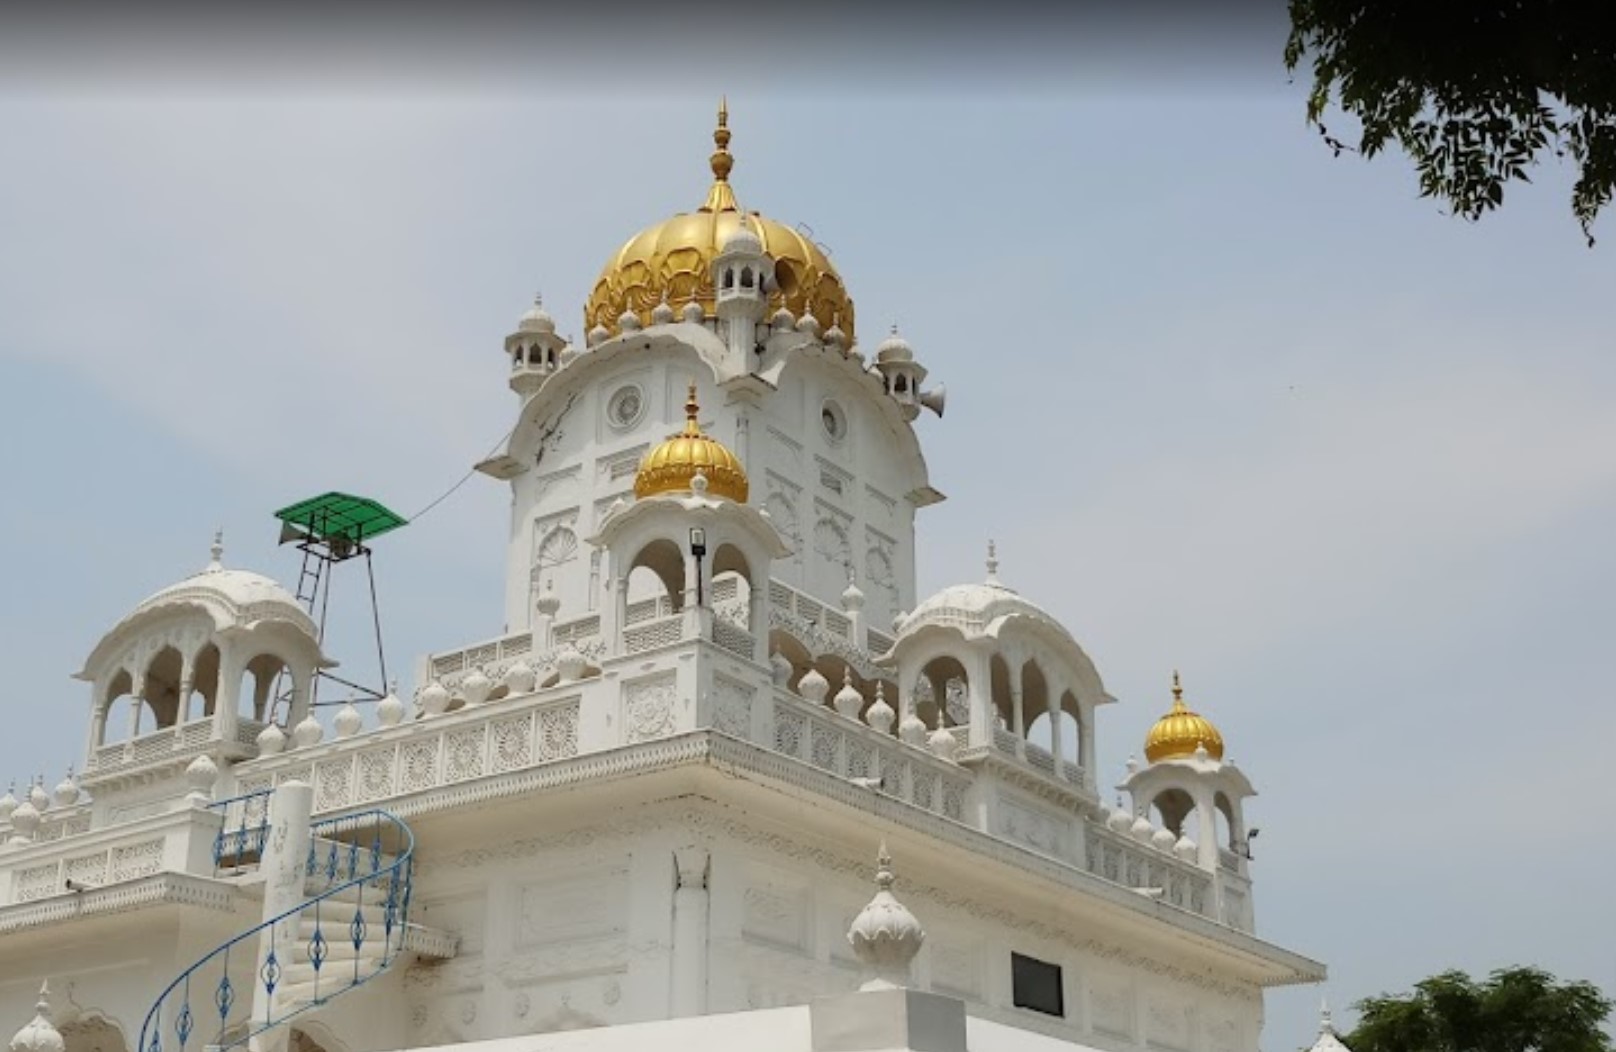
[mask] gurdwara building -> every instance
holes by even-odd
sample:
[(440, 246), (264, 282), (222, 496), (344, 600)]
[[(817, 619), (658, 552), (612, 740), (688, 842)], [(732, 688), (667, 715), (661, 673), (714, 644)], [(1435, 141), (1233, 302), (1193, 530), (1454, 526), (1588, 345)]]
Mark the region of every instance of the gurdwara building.
[[(895, 332), (861, 344), (851, 295), (824, 250), (800, 230), (736, 205), (726, 113), (720, 111), (705, 202), (633, 236), (608, 260), (585, 305), (585, 346), (573, 346), (537, 303), (504, 341), (516, 418), (505, 448), (477, 466), (512, 491), (502, 637), (457, 642), (418, 661), (410, 689), (325, 708), (341, 695), (308, 577), (292, 587), (225, 563), (219, 542), (205, 568), (141, 601), (91, 648), (83, 666), (87, 739), (77, 776), (0, 798), (0, 1017), (16, 1020), (15, 1052), (368, 1051), (495, 1043), (506, 1051), (664, 1047), (832, 1052), (869, 1049), (1255, 1052), (1267, 987), (1322, 981), (1323, 967), (1256, 934), (1245, 807), (1255, 791), (1213, 724), (1187, 707), (1177, 684), (1122, 786), (1100, 786), (1094, 755), (1100, 712), (1113, 703), (1091, 658), (1061, 623), (987, 565), (968, 582), (916, 596), (915, 515), (937, 502), (915, 423), (945, 405), (915, 350)], [(330, 493), (282, 514), (318, 579), (398, 520), (371, 501)]]

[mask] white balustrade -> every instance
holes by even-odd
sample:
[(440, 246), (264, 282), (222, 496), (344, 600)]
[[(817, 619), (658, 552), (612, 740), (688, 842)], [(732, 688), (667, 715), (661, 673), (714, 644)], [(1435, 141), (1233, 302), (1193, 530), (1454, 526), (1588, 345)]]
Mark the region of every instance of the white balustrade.
[(773, 748), (829, 772), (850, 779), (881, 779), (881, 792), (956, 821), (963, 821), (965, 796), (972, 776), (955, 765), (822, 707), (811, 705), (795, 695), (775, 691)]
[(1097, 822), (1088, 822), (1085, 832), (1087, 867), (1090, 872), (1109, 881), (1137, 889), (1161, 889), (1161, 901), (1188, 911), (1216, 919), (1211, 875), (1200, 868), (1103, 826)]
[(578, 755), (579, 696), (574, 685), (561, 685), (516, 699), (502, 700), (395, 727), (366, 730), (358, 735), (236, 765), (237, 793), (248, 794), (267, 789), (293, 778), (309, 782), (314, 788), (315, 813), (337, 811), (391, 797), (451, 785), (494, 774), (501, 774)]

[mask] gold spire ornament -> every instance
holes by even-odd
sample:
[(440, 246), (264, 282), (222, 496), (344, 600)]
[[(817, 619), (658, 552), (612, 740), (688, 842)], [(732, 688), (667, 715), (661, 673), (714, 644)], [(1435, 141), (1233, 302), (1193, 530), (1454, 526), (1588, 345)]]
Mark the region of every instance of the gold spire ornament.
[(744, 504), (749, 496), (749, 482), (744, 469), (737, 457), (720, 442), (701, 430), (695, 381), (691, 381), (688, 389), (685, 426), (648, 452), (639, 466), (634, 485), (636, 500), (660, 494), (693, 492), (692, 484), (698, 473), (705, 481), (705, 494)]
[(786, 309), (796, 318), (809, 313), (820, 319), (836, 318), (847, 346), (854, 344), (854, 307), (843, 282), (823, 249), (797, 229), (754, 212), (743, 213), (729, 179), (734, 167), (727, 101), (720, 100), (709, 163), (713, 181), (702, 205), (692, 213), (681, 213), (637, 233), (605, 264), (585, 306), (585, 330), (601, 326), (614, 335), (620, 331), (619, 319), (630, 311), (638, 316), (643, 327), (653, 325), (652, 312), (664, 299), (677, 308), (696, 301), (710, 318), (716, 311), (716, 293), (712, 280), (712, 262), (729, 236), (745, 222), (759, 237), (765, 253), (773, 260), (777, 287), (770, 291), (768, 312)]
[(1171, 710), (1159, 719), (1147, 734), (1144, 749), (1147, 760), (1154, 763), (1164, 759), (1193, 756), (1203, 745), (1211, 759), (1221, 760), (1224, 754), (1224, 742), (1221, 734), (1211, 722), (1185, 705), (1179, 674), (1175, 669), (1172, 688), (1173, 702)]

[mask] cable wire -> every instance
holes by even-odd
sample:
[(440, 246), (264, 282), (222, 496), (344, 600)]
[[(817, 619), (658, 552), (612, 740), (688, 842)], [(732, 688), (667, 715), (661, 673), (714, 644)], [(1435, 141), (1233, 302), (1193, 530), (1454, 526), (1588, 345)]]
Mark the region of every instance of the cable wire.
[[(433, 500), (407, 520), (412, 523), (416, 522), (422, 517), (451, 496), (478, 471), (475, 465), (450, 487), (450, 488)], [(495, 443), (478, 463), (486, 460), (507, 443), (515, 430), (514, 426)]]

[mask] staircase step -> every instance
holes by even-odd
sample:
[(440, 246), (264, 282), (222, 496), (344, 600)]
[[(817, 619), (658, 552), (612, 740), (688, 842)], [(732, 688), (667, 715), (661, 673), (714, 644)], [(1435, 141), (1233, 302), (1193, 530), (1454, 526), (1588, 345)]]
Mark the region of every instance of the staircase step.
[[(317, 992), (321, 1001), (331, 1000), (354, 987), (354, 966), (350, 961), (337, 964), (328, 962), (322, 970), (317, 982), (312, 966), (305, 964), (288, 966), (275, 995), (278, 1011), (313, 1005)], [(380, 956), (360, 959), (359, 976), (361, 981), (369, 979), (382, 970)]]
[[(311, 934), (316, 921), (324, 928), (329, 939), (332, 928), (340, 928), (345, 931), (357, 912), (363, 917), (367, 927), (380, 931), (384, 925), (386, 910), (384, 904), (367, 902), (361, 905), (327, 899), (318, 902), (318, 916), (314, 905), (306, 906), (299, 919), (299, 927)], [(401, 911), (395, 911), (395, 928), (399, 923)]]

